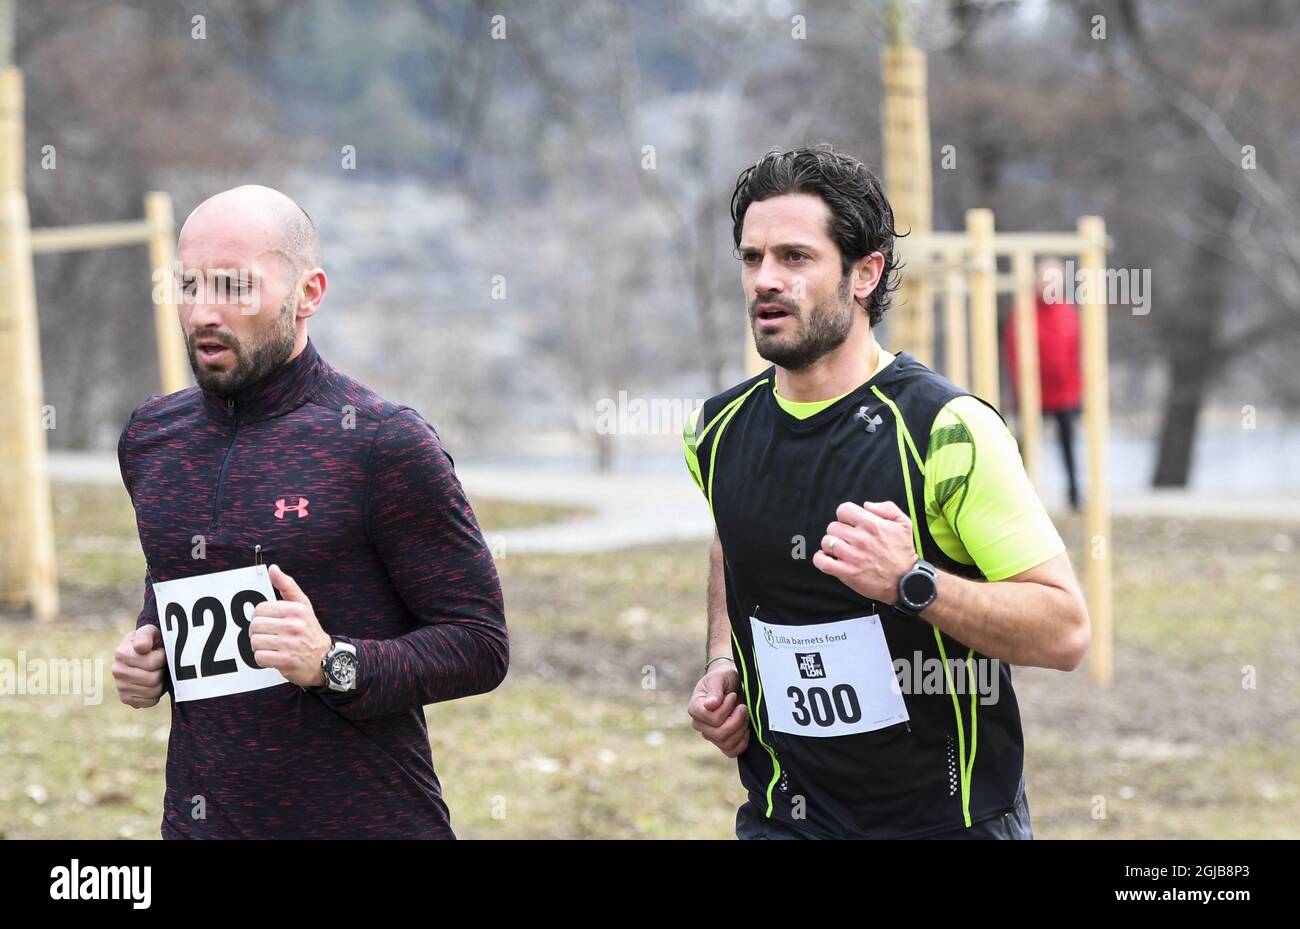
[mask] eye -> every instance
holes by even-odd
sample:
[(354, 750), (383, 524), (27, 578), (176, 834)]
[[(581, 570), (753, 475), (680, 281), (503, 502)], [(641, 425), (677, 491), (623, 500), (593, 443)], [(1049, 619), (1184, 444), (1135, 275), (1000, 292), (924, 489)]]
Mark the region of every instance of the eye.
[(792, 251), (787, 254), (787, 259), (796, 262), (809, 257), (800, 251)]
[(761, 256), (759, 254), (752, 252), (747, 252), (740, 255), (740, 260), (744, 263), (750, 265), (758, 264)]

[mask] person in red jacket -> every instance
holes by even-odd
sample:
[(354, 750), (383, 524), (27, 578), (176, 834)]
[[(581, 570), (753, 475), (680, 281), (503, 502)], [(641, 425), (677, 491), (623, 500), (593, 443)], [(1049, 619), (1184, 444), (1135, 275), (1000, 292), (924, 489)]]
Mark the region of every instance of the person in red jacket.
[[(1042, 412), (1055, 418), (1067, 475), (1070, 506), (1075, 512), (1080, 509), (1080, 501), (1073, 456), (1073, 424), (1081, 405), (1080, 332), (1077, 308), (1068, 299), (1070, 288), (1064, 279), (1065, 267), (1058, 259), (1043, 259), (1037, 264), (1037, 324), (1039, 348), (1039, 366)], [(1010, 319), (1003, 332), (1004, 353), (1010, 366), (1013, 406), (1018, 395), (1019, 377), (1017, 366), (1015, 327)]]

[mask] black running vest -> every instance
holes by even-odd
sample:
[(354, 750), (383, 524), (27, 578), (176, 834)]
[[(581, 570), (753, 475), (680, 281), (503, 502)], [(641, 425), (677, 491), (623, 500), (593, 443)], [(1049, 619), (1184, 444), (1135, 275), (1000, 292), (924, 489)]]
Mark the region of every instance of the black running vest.
[[(1022, 791), (1023, 738), (1009, 665), (989, 660), (924, 621), (865, 598), (814, 566), (812, 559), (840, 503), (890, 500), (912, 519), (919, 554), (942, 571), (980, 580), (978, 569), (947, 557), (927, 530), (923, 471), (934, 417), (947, 402), (966, 393), (904, 352), (859, 388), (813, 416), (800, 421), (780, 408), (773, 391), (774, 367), (707, 401), (688, 440), (696, 450), (700, 475), (724, 552), (726, 597), (734, 651), (751, 720), (750, 742), (738, 762), (742, 781), (759, 812), (820, 837), (920, 837), (961, 828), (1013, 809)], [(870, 732), (832, 737), (805, 737), (770, 731), (749, 619), (757, 613), (761, 620), (782, 625), (806, 625), (878, 613), (891, 657), (911, 665), (911, 674), (898, 674), (910, 720)], [(976, 685), (963, 662), (982, 658), (986, 675), (997, 674), (995, 702), (983, 702)]]

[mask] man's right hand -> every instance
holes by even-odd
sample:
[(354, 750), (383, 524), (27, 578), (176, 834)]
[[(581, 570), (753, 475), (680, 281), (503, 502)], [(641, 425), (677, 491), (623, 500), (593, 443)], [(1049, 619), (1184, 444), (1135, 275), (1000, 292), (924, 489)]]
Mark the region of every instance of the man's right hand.
[(166, 661), (161, 633), (157, 626), (149, 624), (138, 628), (126, 636), (115, 651), (112, 672), (120, 699), (123, 704), (137, 708), (151, 707), (158, 703), (163, 692), (163, 671)]
[(692, 719), (694, 728), (728, 757), (735, 758), (747, 748), (749, 737), (749, 722), (746, 707), (740, 695), (740, 679), (734, 664), (728, 659), (714, 662), (698, 683), (688, 704), (688, 712)]

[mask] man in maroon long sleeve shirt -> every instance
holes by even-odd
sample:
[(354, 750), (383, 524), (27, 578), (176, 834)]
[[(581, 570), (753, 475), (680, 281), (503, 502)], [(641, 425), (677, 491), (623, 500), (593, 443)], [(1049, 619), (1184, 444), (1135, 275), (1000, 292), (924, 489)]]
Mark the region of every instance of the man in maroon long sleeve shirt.
[(115, 655), (113, 670), (121, 701), (136, 708), (156, 705), (164, 690), (173, 698), (162, 828), (163, 837), (433, 838), (454, 836), (430, 752), (423, 705), (489, 691), (501, 682), (508, 666), (508, 643), (499, 579), (475, 518), (435, 431), (416, 411), (385, 400), (324, 362), (307, 337), (307, 322), (320, 306), (327, 286), (311, 221), (291, 199), (265, 187), (240, 187), (208, 199), (188, 218), (179, 240), (182, 291), (179, 313), (198, 387), (150, 399), (134, 412), (118, 443), (122, 477), (133, 502), (147, 567), (144, 608)]

